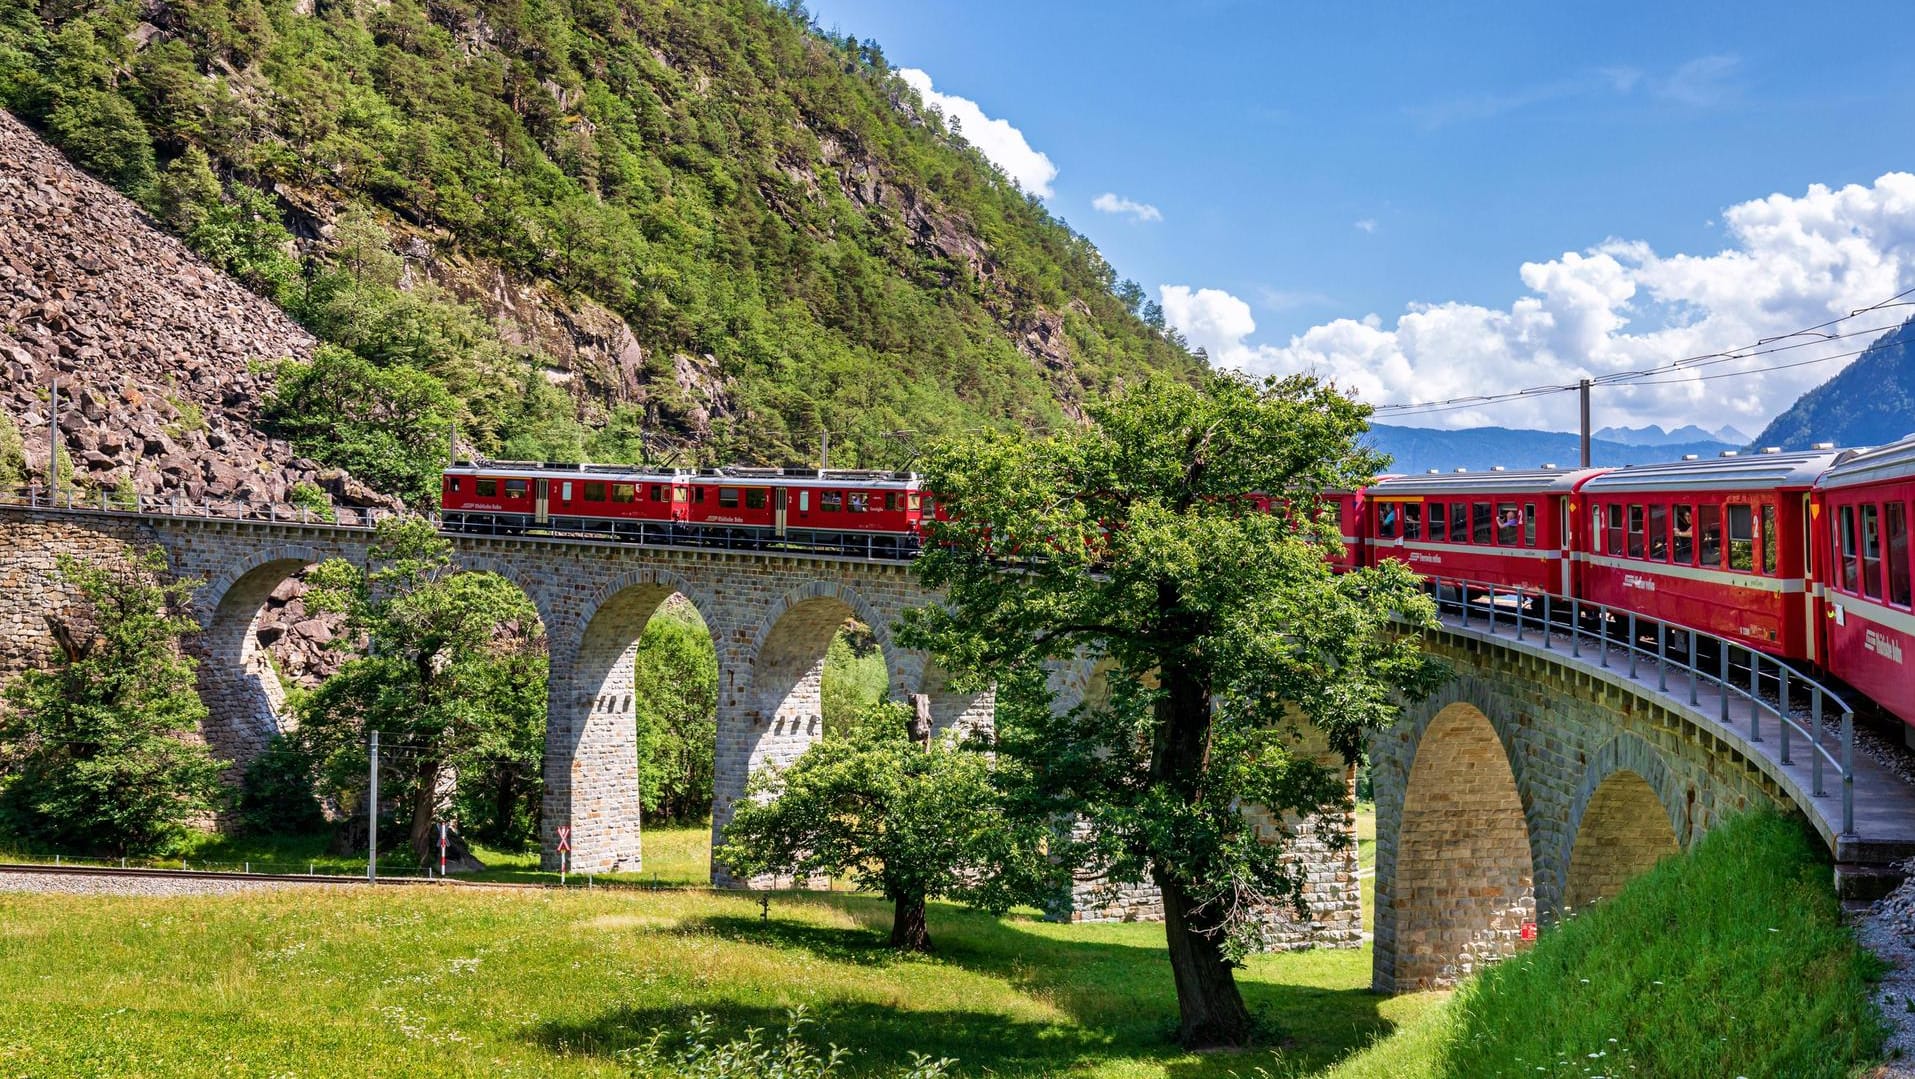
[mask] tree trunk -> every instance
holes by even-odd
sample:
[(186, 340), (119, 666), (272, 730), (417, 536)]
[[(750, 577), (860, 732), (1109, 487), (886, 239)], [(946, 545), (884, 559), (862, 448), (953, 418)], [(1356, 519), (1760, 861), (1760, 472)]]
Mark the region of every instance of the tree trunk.
[(1254, 1035), (1253, 1020), (1235, 983), (1230, 964), (1222, 954), (1220, 937), (1212, 933), (1185, 890), (1160, 869), (1155, 875), (1163, 900), (1165, 932), (1179, 1005), (1179, 1042), (1189, 1049), (1246, 1046)]
[[(1252, 1039), (1254, 1023), (1233, 979), (1232, 968), (1222, 951), (1223, 937), (1216, 911), (1202, 911), (1169, 868), (1180, 854), (1176, 851), (1155, 851), (1150, 861), (1164, 904), (1166, 937), (1180, 1009), (1179, 1041), (1188, 1048), (1243, 1046)], [(1166, 787), (1188, 804), (1198, 801), (1208, 763), (1212, 714), (1208, 686), (1187, 657), (1167, 654), (1159, 672), (1161, 694), (1155, 703), (1155, 736), (1152, 748), (1151, 780)], [(1173, 634), (1191, 629), (1181, 625), (1181, 599), (1173, 583), (1159, 585), (1159, 608)]]
[(419, 864), (424, 865), (430, 860), (436, 866), (437, 859), (436, 842), (437, 790), (440, 767), (438, 762), (427, 759), (420, 761), (416, 771), (412, 813), (408, 834), (409, 844)]
[(910, 951), (927, 952), (932, 950), (926, 919), (926, 900), (921, 896), (914, 899), (901, 898), (894, 900), (894, 921), (890, 941), (892, 947)]

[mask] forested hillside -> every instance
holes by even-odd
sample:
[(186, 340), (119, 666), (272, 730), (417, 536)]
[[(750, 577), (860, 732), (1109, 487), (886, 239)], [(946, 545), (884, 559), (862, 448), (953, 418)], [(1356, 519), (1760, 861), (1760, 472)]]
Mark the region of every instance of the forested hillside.
[(1785, 449), (1806, 449), (1816, 442), (1831, 441), (1842, 447), (1883, 445), (1915, 432), (1915, 346), (1915, 320), (1911, 320), (1875, 340), (1860, 357), (1834, 377), (1801, 397), (1791, 408), (1773, 420), (1756, 440), (1757, 446), (1779, 446)]
[(379, 3), (344, 0), (0, 0), (0, 101), (95, 173), (131, 195), (198, 252), (280, 304), (329, 345), (279, 371), (265, 417), (301, 451), (394, 490), (418, 491), (451, 419), (482, 453), (547, 458), (809, 461), (828, 427), (834, 464), (902, 465), (923, 435), (981, 423), (1054, 424), (1075, 415), (1081, 400), (1154, 370), (1190, 370), (1195, 363), (1135, 285), (1119, 282), (1094, 248), (1003, 177), (891, 72), (876, 44), (820, 34), (801, 9), (748, 0), (395, 0)]

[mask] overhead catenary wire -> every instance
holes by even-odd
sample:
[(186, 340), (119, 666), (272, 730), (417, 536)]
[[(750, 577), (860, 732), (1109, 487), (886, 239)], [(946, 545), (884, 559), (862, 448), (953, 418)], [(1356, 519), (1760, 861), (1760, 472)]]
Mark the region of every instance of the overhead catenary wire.
[[(1596, 385), (1652, 385), (1673, 384), (1696, 379), (1664, 379), (1649, 381), (1653, 376), (1738, 361), (1894, 329), (1898, 323), (1833, 334), (1821, 332), (1863, 315), (1892, 308), (1915, 306), (1915, 286), (1872, 304), (1856, 308), (1846, 314), (1784, 334), (1772, 335), (1740, 348), (1697, 354), (1650, 366), (1594, 376), (1589, 380)], [(1509, 401), (1579, 391), (1579, 383), (1538, 385), (1508, 392), (1473, 395), (1432, 401), (1394, 403), (1375, 406), (1374, 413), (1398, 417), (1429, 415)], [(1760, 373), (1859, 355), (1866, 349), (1824, 356), (1809, 361), (1738, 370), (1707, 377), (1711, 378)], [(1790, 342), (1791, 338), (1810, 336), (1812, 340)]]

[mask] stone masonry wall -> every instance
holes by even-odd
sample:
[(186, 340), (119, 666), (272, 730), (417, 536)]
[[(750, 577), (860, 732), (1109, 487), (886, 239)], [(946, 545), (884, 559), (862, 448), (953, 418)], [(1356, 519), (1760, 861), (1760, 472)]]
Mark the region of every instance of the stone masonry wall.
[[(1759, 768), (1662, 700), (1641, 695), (1614, 679), (1450, 629), (1428, 633), (1427, 648), (1451, 664), (1457, 676), (1432, 698), (1409, 709), (1402, 721), (1372, 737), (1371, 754), (1378, 818), (1374, 988), (1391, 993), (1450, 983), (1461, 973), (1513, 951), (1522, 941), (1510, 933), (1508, 910), (1525, 899), (1507, 892), (1527, 862), (1535, 920), (1544, 932), (1566, 909), (1565, 897), (1603, 894), (1653, 860), (1666, 833), (1670, 846), (1684, 849), (1718, 820), (1758, 805), (1790, 807), (1785, 793)], [(1502, 888), (1501, 902), (1457, 909), (1454, 897), (1430, 885), (1446, 851), (1468, 848), (1468, 864), (1493, 864), (1511, 871), (1502, 884), (1477, 882), (1477, 888)], [(1444, 803), (1480, 809), (1452, 817), (1440, 842), (1420, 842), (1415, 818)], [(1424, 753), (1466, 757), (1468, 766), (1423, 768)], [(1483, 732), (1492, 733), (1501, 761), (1478, 761), (1489, 744)], [(1521, 808), (1521, 829), (1508, 812), (1482, 813), (1480, 806)], [(1585, 825), (1593, 838), (1571, 863)], [(1462, 722), (1458, 714), (1480, 716), (1480, 723)]]

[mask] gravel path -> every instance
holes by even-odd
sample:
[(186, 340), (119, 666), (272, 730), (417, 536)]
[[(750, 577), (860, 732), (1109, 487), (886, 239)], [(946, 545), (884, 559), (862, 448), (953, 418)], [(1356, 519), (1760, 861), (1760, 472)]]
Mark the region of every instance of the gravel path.
[(1854, 919), (1855, 932), (1862, 945), (1891, 965), (1874, 992), (1875, 1003), (1891, 1029), (1884, 1051), (1889, 1061), (1871, 1074), (1871, 1079), (1915, 1079), (1915, 875), (1909, 880)]
[(337, 885), (304, 881), (277, 881), (266, 879), (247, 881), (195, 878), (169, 878), (154, 876), (130, 876), (54, 873), (0, 873), (0, 892), (30, 892), (75, 895), (114, 895), (160, 897), (187, 895), (215, 895), (297, 887), (347, 887), (352, 885), (343, 881)]

